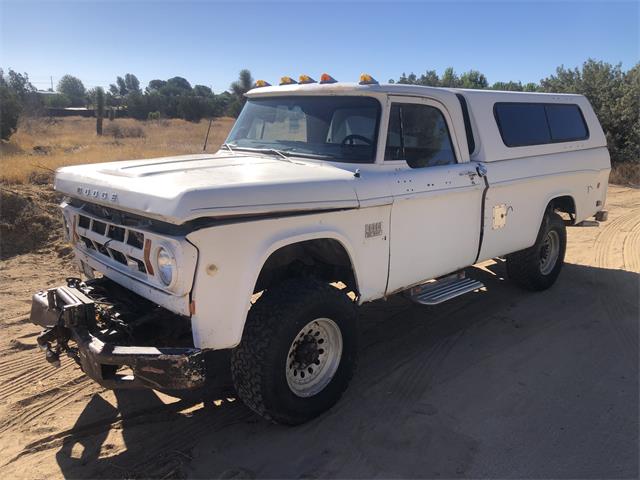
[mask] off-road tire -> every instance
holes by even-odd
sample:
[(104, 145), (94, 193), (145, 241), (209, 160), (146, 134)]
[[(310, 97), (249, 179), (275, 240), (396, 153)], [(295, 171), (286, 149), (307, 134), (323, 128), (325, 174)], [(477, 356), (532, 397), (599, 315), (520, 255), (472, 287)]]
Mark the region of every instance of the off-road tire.
[[(545, 214), (535, 243), (532, 247), (507, 255), (506, 260), (508, 277), (517, 285), (527, 290), (538, 291), (547, 289), (553, 285), (558, 277), (563, 265), (566, 247), (566, 228), (563, 219), (552, 210), (548, 210)], [(549, 272), (545, 273), (541, 270), (541, 252), (546, 238), (550, 231), (554, 231), (559, 241), (559, 253), (554, 266)]]
[[(285, 281), (267, 290), (250, 309), (240, 345), (233, 350), (231, 356), (231, 374), (239, 398), (252, 410), (267, 419), (282, 424), (295, 425), (303, 423), (319, 415), (330, 408), (338, 401), (352, 377), (356, 366), (357, 344), (357, 329), (356, 306), (345, 292), (313, 278), (299, 278)], [(328, 384), (315, 395), (303, 398), (294, 394), (287, 383), (286, 369), (290, 347), (300, 331), (311, 321), (320, 318), (331, 318), (339, 328), (342, 338), (342, 353), (337, 369)]]

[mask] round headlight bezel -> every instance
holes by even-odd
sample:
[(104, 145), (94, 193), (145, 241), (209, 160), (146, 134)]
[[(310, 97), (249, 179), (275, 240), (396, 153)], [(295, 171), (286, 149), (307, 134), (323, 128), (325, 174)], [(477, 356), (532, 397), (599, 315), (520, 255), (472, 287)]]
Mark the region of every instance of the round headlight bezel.
[(177, 275), (177, 261), (172, 249), (165, 245), (162, 245), (157, 248), (156, 255), (156, 264), (158, 277), (163, 285), (167, 287), (171, 287), (175, 283)]

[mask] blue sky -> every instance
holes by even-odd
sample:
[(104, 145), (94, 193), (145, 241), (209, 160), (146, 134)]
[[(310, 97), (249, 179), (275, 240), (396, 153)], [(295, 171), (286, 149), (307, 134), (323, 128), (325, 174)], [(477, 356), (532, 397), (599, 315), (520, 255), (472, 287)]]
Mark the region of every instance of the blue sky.
[(211, 85), (216, 93), (228, 88), (241, 68), (249, 68), (255, 76), (275, 83), (280, 76), (307, 73), (317, 78), (324, 70), (343, 81), (355, 81), (363, 71), (382, 81), (398, 77), (403, 71), (420, 73), (430, 68), (440, 71), (451, 65), (459, 72), (474, 68), (484, 73), (490, 82), (505, 80), (535, 81), (554, 72), (556, 65), (577, 66), (589, 57), (622, 64), (625, 69), (640, 61), (640, 10), (638, 1), (562, 2), (432, 2), (428, 1), (396, 2), (363, 1), (355, 2), (233, 2), (205, 1), (195, 2), (109, 1), (40, 2), (0, 0), (0, 66), (28, 73), (38, 88), (48, 88), (50, 75), (55, 82), (66, 73), (80, 77), (87, 87), (112, 83), (117, 75), (134, 72), (145, 86), (150, 79), (183, 76), (193, 84)]

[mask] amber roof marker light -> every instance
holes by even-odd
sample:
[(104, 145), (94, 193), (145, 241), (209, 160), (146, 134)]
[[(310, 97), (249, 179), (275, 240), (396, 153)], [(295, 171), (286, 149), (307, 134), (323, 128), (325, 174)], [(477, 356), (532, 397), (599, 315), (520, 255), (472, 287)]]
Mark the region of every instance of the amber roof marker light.
[(295, 80), (288, 76), (282, 76), (280, 80), (280, 85), (289, 85), (296, 84), (299, 83), (295, 81)]
[(257, 80), (254, 85), (254, 88), (258, 88), (271, 86), (271, 84), (270, 84), (264, 80)]
[(323, 73), (320, 78), (320, 84), (332, 84), (338, 82), (332, 76), (326, 73)]
[(305, 84), (318, 83), (313, 78), (308, 75), (303, 75), (305, 74), (299, 76), (298, 84)]
[(362, 85), (377, 85), (380, 83), (374, 79), (371, 75), (364, 73), (363, 72), (360, 76), (359, 84)]

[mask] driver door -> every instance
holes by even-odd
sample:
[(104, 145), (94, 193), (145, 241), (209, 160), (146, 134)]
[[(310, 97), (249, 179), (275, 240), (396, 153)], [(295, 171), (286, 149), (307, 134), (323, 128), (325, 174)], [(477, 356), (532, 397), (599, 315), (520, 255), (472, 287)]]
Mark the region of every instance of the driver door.
[(394, 199), (391, 213), (390, 260), (387, 292), (391, 293), (415, 284), (453, 272), (474, 263), (477, 253), (480, 233), (481, 203), (484, 181), (475, 172), (475, 165), (467, 160), (461, 161), (461, 154), (449, 114), (441, 103), (428, 99), (412, 97), (391, 97), (390, 113), (385, 153), (385, 164), (395, 167), (389, 178)]

